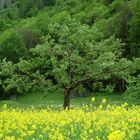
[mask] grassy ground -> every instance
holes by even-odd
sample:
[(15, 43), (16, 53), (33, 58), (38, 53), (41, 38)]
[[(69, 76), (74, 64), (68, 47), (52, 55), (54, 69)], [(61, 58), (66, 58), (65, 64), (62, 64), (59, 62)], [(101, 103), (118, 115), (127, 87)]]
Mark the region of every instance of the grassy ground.
[[(16, 107), (24, 108), (33, 107), (31, 106), (38, 108), (45, 108), (49, 106), (50, 107), (61, 108), (63, 104), (63, 96), (60, 94), (49, 94), (45, 96), (44, 96), (40, 93), (31, 93), (26, 95), (18, 97), (18, 99), (16, 100), (6, 100), (0, 101), (0, 106), (4, 105), (2, 104), (6, 104), (10, 107), (13, 107), (18, 108)], [(106, 98), (109, 105), (110, 104), (115, 104), (120, 105), (126, 102), (130, 105), (135, 104), (139, 104), (139, 100), (133, 99), (124, 98), (123, 96), (114, 94), (104, 94), (106, 93), (98, 94), (96, 93), (89, 97), (79, 97), (71, 98), (71, 105), (74, 106), (82, 106), (84, 104), (90, 104), (92, 96), (94, 96), (96, 99), (95, 105), (98, 106), (103, 98)]]

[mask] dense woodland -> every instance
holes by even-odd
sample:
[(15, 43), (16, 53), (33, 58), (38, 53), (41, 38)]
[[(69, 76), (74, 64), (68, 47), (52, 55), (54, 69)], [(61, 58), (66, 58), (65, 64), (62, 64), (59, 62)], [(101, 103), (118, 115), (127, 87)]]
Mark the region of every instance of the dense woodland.
[(111, 92), (132, 98), (140, 98), (140, 0), (0, 0), (0, 98), (4, 99), (16, 94), (24, 94), (32, 92), (41, 91), (42, 93), (55, 92), (64, 94), (64, 107), (69, 107), (69, 98), (72, 93), (82, 94), (80, 93), (91, 94), (105, 92)]

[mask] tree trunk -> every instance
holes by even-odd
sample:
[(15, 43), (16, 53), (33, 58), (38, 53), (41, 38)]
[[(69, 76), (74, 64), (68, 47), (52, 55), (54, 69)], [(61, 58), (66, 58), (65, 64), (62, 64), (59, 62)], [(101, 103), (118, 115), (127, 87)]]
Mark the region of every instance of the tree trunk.
[(126, 84), (125, 79), (116, 79), (116, 82), (115, 91), (120, 93), (124, 93), (126, 89)]
[(64, 109), (69, 109), (70, 107), (70, 90), (66, 90), (64, 96), (64, 104), (63, 105)]

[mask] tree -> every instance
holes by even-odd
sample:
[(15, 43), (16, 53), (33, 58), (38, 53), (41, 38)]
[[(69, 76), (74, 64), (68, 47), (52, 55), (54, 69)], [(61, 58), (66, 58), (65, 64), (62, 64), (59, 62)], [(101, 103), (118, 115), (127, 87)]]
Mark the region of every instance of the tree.
[(115, 70), (120, 71), (120, 69), (123, 69), (123, 65), (121, 68), (117, 69), (115, 66), (119, 61), (121, 53), (121, 44), (119, 40), (117, 40), (113, 37), (105, 40), (99, 41), (99, 37), (101, 39), (100, 33), (96, 32), (87, 26), (85, 25), (79, 25), (75, 23), (67, 25), (61, 25), (54, 28), (55, 37), (53, 36), (49, 36), (45, 44), (37, 46), (36, 48), (31, 49), (34, 58), (41, 61), (40, 65), (38, 68), (40, 74), (45, 75), (47, 81), (51, 77), (56, 80), (56, 85), (63, 91), (64, 95), (64, 108), (70, 108), (70, 96), (72, 91), (79, 86), (93, 79), (96, 81), (103, 79), (107, 79), (110, 78)]
[(22, 37), (26, 48), (29, 49), (36, 46), (38, 44), (39, 44), (40, 35), (40, 31), (38, 30), (32, 29), (28, 27), (22, 27), (24, 28), (20, 28), (18, 31), (18, 32), (21, 36)]
[(2, 9), (8, 6), (14, 2), (16, 1), (14, 0), (0, 0), (0, 9)]
[(134, 0), (133, 3), (133, 16), (130, 22), (130, 28), (129, 32), (130, 46), (131, 56), (134, 57), (140, 57), (140, 38), (139, 40), (140, 34), (140, 2), (138, 0)]
[(8, 58), (6, 59), (9, 60), (15, 63), (17, 63), (18, 62), (20, 57), (25, 57), (27, 54), (27, 49), (25, 48), (23, 40), (21, 36), (16, 32), (12, 30), (8, 30), (6, 31), (2, 33), (4, 34), (1, 34), (0, 39), (0, 59)]

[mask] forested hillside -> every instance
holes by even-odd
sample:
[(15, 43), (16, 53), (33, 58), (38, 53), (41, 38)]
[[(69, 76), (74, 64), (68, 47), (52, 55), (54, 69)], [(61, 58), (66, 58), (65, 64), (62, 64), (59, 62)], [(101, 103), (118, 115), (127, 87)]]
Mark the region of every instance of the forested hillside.
[(112, 92), (118, 94), (122, 94), (127, 97), (140, 98), (140, 0), (0, 0), (0, 96), (2, 99), (17, 94), (22, 94), (39, 91), (44, 92), (59, 92), (64, 93), (64, 107), (68, 107), (71, 93), (77, 93)]

